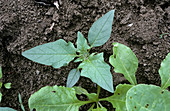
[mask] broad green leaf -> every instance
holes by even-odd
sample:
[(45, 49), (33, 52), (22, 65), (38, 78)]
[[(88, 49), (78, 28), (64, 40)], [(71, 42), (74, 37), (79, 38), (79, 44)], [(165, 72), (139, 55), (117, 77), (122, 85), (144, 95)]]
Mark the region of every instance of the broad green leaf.
[(98, 97), (96, 93), (89, 93), (87, 94), (86, 94), (89, 100), (96, 102), (98, 101)]
[(170, 92), (167, 90), (163, 90), (159, 87), (154, 85), (150, 85), (140, 84), (136, 86), (135, 86), (128, 90), (130, 91), (127, 92), (126, 99), (126, 106), (128, 111), (169, 111), (170, 107)]
[(132, 87), (133, 87), (133, 85), (123, 84), (119, 84), (116, 88), (116, 92), (115, 90), (114, 95), (107, 98), (103, 99), (104, 100), (111, 102), (114, 108), (116, 108), (116, 111), (127, 111), (126, 108), (126, 95), (128, 90)]
[(72, 87), (76, 84), (80, 77), (80, 73), (79, 69), (72, 69), (69, 73), (67, 80), (67, 87)]
[(170, 86), (170, 53), (168, 53), (168, 54), (161, 64), (161, 66), (159, 70), (159, 73), (161, 77), (161, 87), (165, 89), (169, 86)]
[(107, 111), (107, 109), (103, 107), (99, 108), (99, 107), (96, 109), (92, 109), (92, 111)]
[(73, 88), (75, 89), (77, 95), (78, 94), (79, 95), (83, 94), (87, 95), (85, 94), (89, 94), (87, 90), (81, 87), (74, 86)]
[(41, 45), (37, 46), (22, 53), (23, 56), (33, 61), (40, 63), (40, 64), (51, 65), (55, 68), (60, 68), (60, 67), (65, 65), (67, 64), (76, 57), (76, 50), (74, 46), (71, 42), (68, 43), (61, 39), (59, 39), (59, 40)]
[(32, 109), (36, 109), (36, 111), (78, 111), (80, 106), (86, 104), (84, 101), (79, 101), (76, 96), (76, 92), (75, 92), (74, 88), (63, 87), (61, 86), (57, 86), (49, 87), (51, 86), (48, 86), (41, 88), (38, 92), (34, 93), (29, 99), (29, 108)]
[(113, 43), (114, 47), (113, 48), (113, 54), (114, 55), (110, 56), (109, 60), (110, 64), (114, 67), (114, 71), (117, 73), (122, 73), (129, 82), (134, 85), (137, 84), (135, 74), (136, 70), (137, 72), (138, 64), (138, 60), (134, 53), (133, 52), (130, 48), (122, 44), (118, 43)]
[(0, 65), (0, 80), (2, 77), (2, 69)]
[(87, 45), (87, 41), (81, 33), (81, 32), (78, 31), (77, 36), (78, 37), (77, 40), (77, 52), (83, 53), (87, 51), (87, 49), (89, 49), (90, 48), (88, 44)]
[(0, 91), (0, 103), (2, 99), (2, 93)]
[(0, 107), (0, 111), (18, 111), (13, 109), (12, 108), (6, 107), (5, 107)]
[(10, 89), (11, 87), (11, 83), (5, 83), (4, 86), (6, 89)]
[(103, 57), (103, 53), (98, 53), (100, 54), (94, 55), (93, 54), (88, 57), (88, 59), (84, 60), (79, 66), (79, 68), (82, 68), (81, 75), (82, 76), (90, 78), (93, 82), (98, 84), (101, 87), (107, 90), (108, 91), (113, 93), (113, 82), (112, 75), (110, 71), (110, 66), (106, 63), (104, 61)]
[(112, 29), (112, 25), (114, 16), (114, 12), (116, 11), (112, 10), (111, 10), (102, 17), (100, 18), (95, 22), (94, 22), (89, 31), (88, 36), (88, 40), (92, 48), (93, 47), (100, 46), (107, 42), (110, 37)]

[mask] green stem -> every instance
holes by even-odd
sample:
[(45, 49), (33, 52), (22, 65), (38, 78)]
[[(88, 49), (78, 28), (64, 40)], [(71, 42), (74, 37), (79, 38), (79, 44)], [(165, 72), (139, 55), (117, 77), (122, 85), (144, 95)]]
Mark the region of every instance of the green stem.
[(98, 103), (101, 108), (103, 107), (99, 101)]
[(99, 99), (100, 90), (101, 90), (100, 86), (98, 84), (97, 87), (97, 98)]
[(99, 107), (97, 103), (97, 105), (97, 110)]
[(89, 109), (89, 111), (90, 111), (94, 108), (95, 104), (94, 102), (93, 104)]
[(80, 104), (84, 104), (82, 105), (87, 104), (94, 102), (95, 101), (80, 101)]
[(77, 57), (81, 57), (83, 55), (79, 54), (77, 55), (75, 56)]
[(91, 45), (89, 49), (88, 48), (88, 53), (89, 53), (92, 47)]
[(102, 98), (98, 100), (100, 101), (107, 101), (108, 96), (107, 98)]
[(96, 103), (98, 106), (99, 99), (100, 89), (101, 89), (99, 85), (97, 85), (97, 99)]

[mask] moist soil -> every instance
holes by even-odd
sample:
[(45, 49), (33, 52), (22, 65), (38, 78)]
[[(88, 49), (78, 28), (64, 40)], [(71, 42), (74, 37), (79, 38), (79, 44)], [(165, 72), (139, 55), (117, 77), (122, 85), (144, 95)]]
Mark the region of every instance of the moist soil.
[[(167, 34), (160, 37), (161, 34), (170, 33), (170, 0), (61, 0), (57, 1), (59, 5), (58, 8), (54, 6), (35, 3), (35, 0), (0, 0), (0, 65), (2, 66), (3, 74), (2, 83), (12, 82), (12, 88), (10, 89), (0, 88), (3, 95), (2, 101), (0, 104), (1, 107), (10, 107), (16, 109), (17, 111), (21, 111), (18, 98), (18, 94), (20, 93), (22, 98), (23, 104), (25, 107), (26, 111), (28, 111), (28, 100), (31, 95), (32, 94), (44, 86), (48, 85), (52, 86), (57, 85), (65, 86), (67, 77), (70, 70), (77, 67), (79, 65), (72, 62), (67, 66), (64, 66), (58, 69), (55, 69), (49, 66), (42, 65), (31, 61), (25, 58), (21, 54), (22, 52), (38, 45), (62, 39), (73, 42), (76, 46), (77, 35), (76, 32), (81, 31), (87, 39), (89, 27), (90, 28), (94, 21), (95, 21), (110, 10), (115, 9), (115, 14), (111, 37), (103, 46), (91, 49), (94, 52), (104, 52), (105, 61), (108, 63), (108, 57), (113, 54), (112, 47), (112, 42), (118, 42), (124, 44), (131, 48), (136, 55), (139, 61), (139, 67), (136, 73), (136, 76), (138, 83), (153, 84), (160, 86), (161, 82), (158, 72), (161, 62), (170, 51), (170, 34)], [(88, 79), (82, 76), (76, 85), (87, 89), (90, 92), (96, 92), (96, 86)], [(121, 83), (129, 83), (123, 76), (122, 74), (117, 74), (113, 72), (113, 68), (112, 66), (111, 71), (113, 75), (114, 87)], [(106, 97), (112, 95), (112, 94), (102, 89), (99, 97)], [(102, 106), (106, 107), (110, 111), (114, 111), (110, 103), (104, 102)], [(86, 105), (80, 108), (81, 111), (86, 111), (91, 105)], [(54, 24), (54, 27), (50, 31), (50, 27)], [(85, 98), (84, 96), (80, 96), (79, 99)]]

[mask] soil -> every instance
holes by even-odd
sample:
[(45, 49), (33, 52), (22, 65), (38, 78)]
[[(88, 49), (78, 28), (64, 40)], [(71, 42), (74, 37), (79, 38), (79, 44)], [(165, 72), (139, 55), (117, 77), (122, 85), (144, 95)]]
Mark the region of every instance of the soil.
[[(21, 93), (23, 104), (28, 111), (28, 100), (31, 95), (42, 87), (48, 85), (52, 86), (55, 85), (60, 85), (65, 86), (67, 77), (70, 70), (78, 66), (79, 65), (72, 62), (67, 66), (62, 67), (58, 69), (36, 63), (25, 58), (20, 54), (24, 51), (44, 43), (55, 41), (62, 38), (67, 41), (71, 41), (76, 45), (77, 38), (76, 33), (80, 31), (87, 37), (89, 29), (93, 22), (110, 10), (115, 9), (115, 14), (112, 33), (110, 38), (107, 43), (100, 47), (92, 49), (91, 51), (104, 52), (105, 60), (108, 64), (108, 57), (112, 54), (112, 42), (118, 42), (124, 44), (131, 48), (136, 55), (139, 61), (139, 67), (136, 73), (138, 83), (153, 84), (160, 86), (161, 82), (158, 72), (161, 62), (170, 51), (170, 34), (166, 34), (160, 39), (160, 35), (164, 33), (170, 33), (170, 0), (63, 0), (59, 0), (59, 7), (57, 8), (51, 5), (36, 4), (34, 0), (0, 0), (0, 64), (3, 70), (2, 83), (11, 82), (13, 87), (10, 89), (1, 88), (3, 96), (0, 106), (15, 108), (17, 111), (21, 111), (18, 99), (18, 94)], [(91, 92), (96, 92), (96, 87), (89, 79), (82, 77), (76, 85), (77, 86), (81, 86)], [(115, 74), (112, 67), (111, 71), (113, 75), (114, 87), (120, 83), (128, 83), (121, 74)], [(106, 97), (112, 94), (102, 89), (100, 96)], [(104, 102), (104, 106), (110, 111), (114, 111), (111, 104)], [(91, 105), (86, 105), (80, 108), (81, 111), (86, 111)], [(54, 25), (52, 30), (49, 29), (53, 23)]]

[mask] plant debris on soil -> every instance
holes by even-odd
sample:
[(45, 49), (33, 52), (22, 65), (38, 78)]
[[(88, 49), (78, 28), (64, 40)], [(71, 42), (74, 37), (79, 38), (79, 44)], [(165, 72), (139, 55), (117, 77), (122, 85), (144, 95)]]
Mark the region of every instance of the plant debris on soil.
[[(52, 86), (57, 85), (66, 86), (66, 79), (70, 70), (78, 66), (72, 62), (67, 66), (62, 67), (58, 69), (32, 62), (20, 55), (22, 52), (38, 45), (62, 39), (73, 42), (75, 45), (77, 38), (77, 32), (80, 31), (87, 37), (89, 29), (93, 22), (110, 10), (115, 9), (115, 16), (111, 36), (107, 43), (100, 47), (91, 50), (94, 52), (104, 52), (105, 61), (108, 63), (109, 56), (112, 55), (112, 42), (118, 42), (124, 44), (131, 48), (136, 55), (139, 61), (139, 67), (136, 75), (138, 83), (153, 84), (160, 86), (161, 81), (158, 72), (162, 61), (170, 51), (170, 0), (95, 0), (55, 0), (57, 1), (50, 0), (1, 0), (0, 3), (0, 64), (2, 67), (3, 74), (2, 81), (3, 83), (12, 82), (12, 88), (8, 89), (2, 88), (1, 90), (3, 97), (0, 106), (13, 108), (19, 111), (21, 111), (18, 98), (18, 94), (20, 93), (26, 110), (28, 110), (28, 100), (31, 95), (42, 87), (48, 85)], [(96, 92), (96, 87), (90, 80), (84, 77), (82, 77), (76, 85), (88, 89), (89, 92)], [(128, 83), (123, 76), (124, 75), (114, 73), (112, 68), (111, 70), (113, 75), (114, 87), (120, 83)], [(112, 95), (112, 94), (102, 89), (100, 97), (106, 97)], [(110, 111), (114, 111), (111, 104), (105, 102), (104, 105)], [(86, 111), (91, 105), (86, 105), (80, 108), (81, 111)], [(165, 34), (161, 38), (160, 37), (161, 34)], [(57, 2), (57, 6), (53, 3)]]

